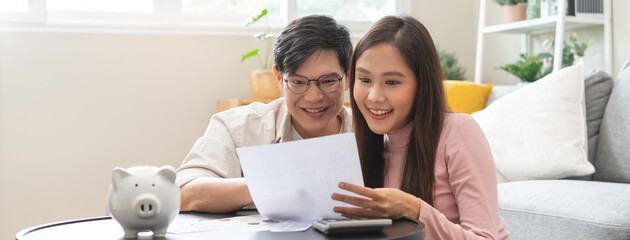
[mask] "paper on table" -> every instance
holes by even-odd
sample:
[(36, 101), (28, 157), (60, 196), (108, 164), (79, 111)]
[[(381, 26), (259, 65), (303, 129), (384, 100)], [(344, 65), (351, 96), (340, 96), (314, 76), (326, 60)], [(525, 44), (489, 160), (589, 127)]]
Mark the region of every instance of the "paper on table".
[(351, 195), (353, 194), (338, 188), (338, 183), (342, 181), (363, 186), (363, 179), (354, 133), (346, 133), (322, 137), (276, 144), (237, 148), (237, 151), (250, 193), (259, 212), (263, 217), (278, 219), (298, 219), (341, 218), (342, 216), (332, 210), (334, 206), (351, 206), (331, 199), (331, 194), (335, 192)]
[(169, 227), (168, 232), (172, 234), (186, 234), (204, 232), (222, 233), (231, 232), (239, 232), (268, 231), (276, 232), (299, 231), (307, 230), (311, 225), (312, 221), (308, 220), (298, 221), (294, 220), (286, 221), (279, 220), (281, 221), (267, 219), (259, 215), (251, 215), (247, 216), (241, 216), (228, 218), (214, 219), (205, 219), (201, 218), (181, 220), (177, 219)]

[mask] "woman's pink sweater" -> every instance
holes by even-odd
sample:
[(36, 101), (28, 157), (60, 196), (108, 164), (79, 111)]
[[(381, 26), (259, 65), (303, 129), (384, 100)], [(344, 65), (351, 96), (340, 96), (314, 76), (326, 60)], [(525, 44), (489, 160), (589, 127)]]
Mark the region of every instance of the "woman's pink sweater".
[[(437, 148), (435, 162), (435, 181), (433, 187), (433, 195), (434, 207), (421, 200), (419, 220), (425, 224), (425, 239), (508, 239), (508, 234), (505, 230), (505, 222), (499, 214), (495, 168), (490, 148), (484, 134), (473, 118), (465, 114), (447, 113)], [(386, 136), (385, 157), (386, 161), (384, 186), (390, 188), (400, 188), (406, 152), (413, 123), (409, 123), (403, 130), (395, 134)]]

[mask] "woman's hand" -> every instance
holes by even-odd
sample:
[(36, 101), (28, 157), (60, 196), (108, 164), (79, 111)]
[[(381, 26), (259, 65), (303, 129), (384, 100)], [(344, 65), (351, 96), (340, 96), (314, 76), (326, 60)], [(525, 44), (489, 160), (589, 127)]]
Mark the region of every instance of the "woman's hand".
[(337, 206), (333, 208), (333, 212), (341, 213), (343, 217), (354, 218), (382, 218), (399, 219), (403, 217), (411, 219), (418, 219), (420, 208), (420, 200), (415, 196), (394, 188), (380, 188), (374, 189), (342, 182), (338, 183), (340, 188), (357, 194), (366, 197), (363, 198), (335, 193), (332, 194), (332, 199), (353, 205), (358, 207), (343, 207)]

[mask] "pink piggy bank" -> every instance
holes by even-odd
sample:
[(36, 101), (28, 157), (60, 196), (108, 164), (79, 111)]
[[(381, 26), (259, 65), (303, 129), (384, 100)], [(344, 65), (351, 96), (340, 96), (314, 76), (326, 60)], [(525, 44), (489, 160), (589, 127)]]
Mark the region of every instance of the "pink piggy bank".
[(168, 226), (175, 218), (178, 215), (180, 206), (180, 193), (178, 188), (175, 183), (176, 174), (174, 170), (171, 166), (164, 166), (160, 168), (145, 166), (139, 166), (126, 169), (120, 168), (114, 168), (112, 174), (112, 183), (109, 189), (106, 208), (108, 213), (122, 226), (125, 234), (125, 238), (136, 238), (138, 233), (145, 230), (151, 230), (154, 237), (164, 237), (167, 231)]

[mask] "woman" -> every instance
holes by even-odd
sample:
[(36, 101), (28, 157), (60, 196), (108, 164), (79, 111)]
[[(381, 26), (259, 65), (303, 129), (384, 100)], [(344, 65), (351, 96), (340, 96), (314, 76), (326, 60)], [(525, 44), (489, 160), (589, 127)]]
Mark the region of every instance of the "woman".
[(354, 124), (366, 187), (340, 182), (340, 188), (364, 196), (363, 198), (340, 194), (332, 194), (333, 199), (351, 204), (357, 207), (334, 207), (334, 211), (350, 218), (402, 218), (417, 219), (425, 224), (426, 239), (506, 239), (508, 235), (504, 230), (505, 222), (499, 215), (494, 164), (489, 146), (480, 128), (470, 116), (463, 114), (447, 113), (443, 84), (443, 77), (438, 56), (430, 35), (424, 26), (414, 18), (388, 16), (375, 23), (362, 38), (355, 49), (350, 70), (350, 90)]

